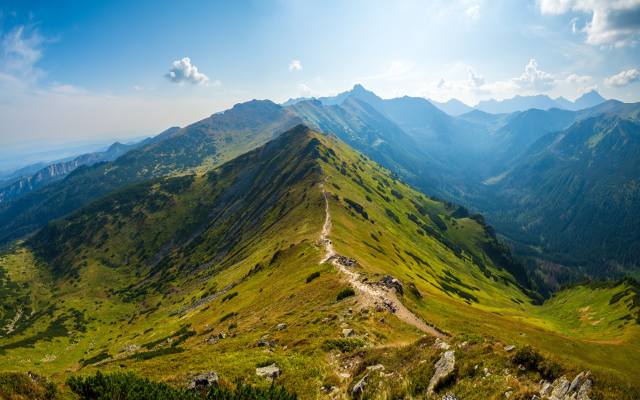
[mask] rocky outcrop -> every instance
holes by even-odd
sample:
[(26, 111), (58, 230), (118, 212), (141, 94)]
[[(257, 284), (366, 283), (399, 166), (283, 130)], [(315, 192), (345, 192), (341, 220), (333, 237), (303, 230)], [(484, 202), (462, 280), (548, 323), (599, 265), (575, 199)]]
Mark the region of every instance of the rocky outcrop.
[(352, 394), (353, 398), (358, 399), (359, 399), (363, 396), (365, 387), (366, 386), (369, 375), (370, 374), (365, 374), (362, 379), (356, 383), (352, 389)]
[(404, 288), (401, 282), (397, 279), (389, 275), (387, 275), (382, 278), (381, 283), (381, 284), (390, 289), (395, 289), (398, 294), (403, 295), (404, 291)]
[(274, 362), (273, 364), (263, 367), (256, 368), (256, 375), (267, 379), (272, 380), (276, 378), (281, 375), (281, 370)]
[(436, 362), (435, 367), (435, 371), (428, 385), (427, 390), (427, 396), (429, 397), (433, 396), (435, 389), (441, 384), (449, 378), (450, 378), (455, 368), (455, 358), (454, 351), (451, 350), (444, 352), (440, 359)]
[(196, 389), (201, 390), (206, 389), (212, 386), (217, 384), (219, 379), (217, 373), (214, 371), (207, 372), (195, 375), (190, 381), (188, 387), (190, 389)]
[(591, 374), (590, 371), (583, 371), (576, 376), (571, 382), (564, 376), (557, 379), (552, 383), (547, 381), (542, 381), (540, 384), (540, 390), (539, 392), (542, 399), (547, 400), (590, 400), (588, 395), (591, 390), (592, 384)]

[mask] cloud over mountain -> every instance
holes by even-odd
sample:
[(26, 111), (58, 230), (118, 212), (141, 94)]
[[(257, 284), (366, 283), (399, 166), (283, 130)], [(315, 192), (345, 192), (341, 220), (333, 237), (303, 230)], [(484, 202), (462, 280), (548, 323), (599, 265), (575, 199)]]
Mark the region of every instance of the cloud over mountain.
[(185, 57), (180, 60), (176, 60), (174, 61), (170, 70), (165, 76), (169, 81), (176, 83), (182, 83), (187, 82), (195, 85), (202, 84), (206, 84), (210, 79), (204, 74), (198, 71), (198, 68), (192, 64), (189, 57)]
[(578, 19), (573, 18), (572, 23), (574, 32), (583, 32), (587, 34), (586, 43), (599, 46), (606, 45), (620, 47), (628, 46), (637, 43), (640, 33), (640, 0), (539, 0), (538, 4), (542, 14), (558, 15), (570, 12), (586, 14), (591, 18), (580, 29), (577, 24)]
[(619, 87), (627, 86), (629, 84), (640, 80), (640, 71), (635, 68), (631, 68), (633, 69), (624, 70), (616, 74), (605, 79), (605, 82), (608, 86)]

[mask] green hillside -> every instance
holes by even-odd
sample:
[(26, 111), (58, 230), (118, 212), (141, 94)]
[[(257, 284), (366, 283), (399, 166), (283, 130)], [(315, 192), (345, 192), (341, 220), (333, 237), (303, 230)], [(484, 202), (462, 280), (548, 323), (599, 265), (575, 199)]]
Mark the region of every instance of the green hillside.
[(0, 244), (7, 243), (39, 228), (51, 220), (65, 215), (78, 209), (92, 201), (118, 189), (159, 176), (176, 175), (207, 170), (267, 142), (281, 132), (296, 125), (301, 119), (269, 100), (255, 101), (239, 104), (224, 112), (216, 114), (181, 129), (172, 129), (158, 136), (141, 148), (131, 151), (114, 161), (78, 168), (63, 180), (30, 193), (12, 202), (2, 203), (0, 207)]
[[(490, 215), (500, 229), (514, 238), (530, 243), (539, 243), (545, 251), (545, 255), (566, 264), (588, 264), (592, 273), (604, 276), (619, 273), (621, 269), (637, 270), (640, 253), (640, 239), (636, 228), (640, 226), (638, 178), (640, 174), (637, 161), (640, 153), (640, 124), (635, 120), (614, 116), (605, 115), (579, 121), (567, 129), (544, 137), (534, 144), (522, 160), (493, 183), (492, 188), (498, 207), (490, 210)], [(513, 205), (508, 210), (504, 204)]]
[[(505, 380), (485, 380), (464, 371), (480, 359), (492, 370), (512, 368), (510, 356), (500, 349), (506, 344), (534, 344), (546, 355), (562, 362), (568, 372), (588, 367), (605, 379), (633, 383), (632, 365), (638, 362), (638, 323), (611, 322), (638, 312), (632, 291), (621, 295), (618, 287), (602, 289), (619, 299), (608, 304), (603, 293), (596, 313), (615, 312), (597, 327), (606, 338), (619, 333), (619, 341), (593, 343), (594, 333), (589, 327), (577, 329), (575, 320), (562, 316), (585, 306), (576, 296), (587, 299), (591, 291), (575, 291), (570, 304), (554, 299), (541, 307), (532, 305), (522, 270), (480, 217), (456, 206), (431, 199), (397, 180), (392, 173), (335, 139), (298, 126), (263, 146), (209, 171), (153, 180), (118, 191), (48, 225), (27, 241), (16, 243), (0, 257), (2, 301), (0, 349), (0, 370), (34, 371), (60, 383), (70, 374), (128, 371), (183, 387), (193, 374), (213, 370), (228, 384), (239, 378), (262, 387), (270, 384), (256, 374), (256, 368), (276, 363), (283, 373), (276, 381), (303, 398), (315, 398), (331, 387), (335, 394), (348, 393), (372, 365), (383, 363), (400, 375), (386, 377), (388, 384), (370, 390), (380, 395), (402, 383), (398, 393), (425, 396), (424, 382), (439, 354), (428, 335), (435, 334), (456, 345), (470, 346), (453, 390), (468, 398), (481, 398), (515, 384)], [(517, 378), (523, 393), (540, 380), (534, 373)], [(337, 256), (324, 261), (332, 246)], [(553, 318), (546, 320), (544, 309), (553, 310)]]

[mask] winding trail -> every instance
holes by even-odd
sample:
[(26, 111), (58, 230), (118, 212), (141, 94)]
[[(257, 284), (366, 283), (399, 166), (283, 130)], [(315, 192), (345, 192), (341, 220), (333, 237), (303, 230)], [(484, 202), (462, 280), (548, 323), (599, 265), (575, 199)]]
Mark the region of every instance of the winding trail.
[(325, 203), (325, 220), (319, 240), (320, 244), (325, 247), (325, 255), (320, 262), (320, 264), (330, 261), (347, 279), (350, 285), (354, 287), (359, 293), (359, 297), (364, 306), (376, 306), (386, 308), (404, 322), (413, 326), (425, 333), (442, 339), (447, 337), (427, 324), (403, 305), (397, 297), (395, 290), (391, 290), (384, 286), (376, 283), (370, 283), (362, 280), (360, 274), (347, 265), (343, 264), (344, 257), (340, 256), (335, 250), (329, 236), (331, 229), (331, 218), (328, 197), (323, 185), (321, 184), (322, 191)]

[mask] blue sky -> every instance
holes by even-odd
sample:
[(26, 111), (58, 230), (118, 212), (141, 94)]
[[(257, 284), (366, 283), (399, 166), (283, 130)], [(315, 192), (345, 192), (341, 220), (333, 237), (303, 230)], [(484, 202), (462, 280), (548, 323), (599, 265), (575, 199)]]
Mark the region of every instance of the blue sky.
[(573, 99), (593, 87), (606, 97), (640, 102), (640, 0), (523, 0), (377, 1), (373, 0), (180, 2), (138, 0), (100, 2), (0, 1), (0, 136), (0, 144), (44, 143), (103, 138), (138, 137), (157, 133), (169, 126), (187, 124), (242, 101), (260, 97), (282, 102), (291, 97), (335, 94), (360, 82), (383, 97), (406, 95), (429, 97), (440, 101), (455, 97), (472, 105), (482, 99), (541, 93)]

